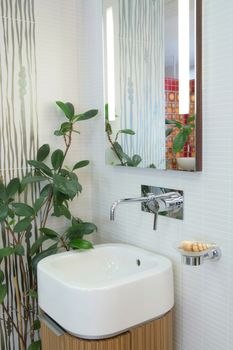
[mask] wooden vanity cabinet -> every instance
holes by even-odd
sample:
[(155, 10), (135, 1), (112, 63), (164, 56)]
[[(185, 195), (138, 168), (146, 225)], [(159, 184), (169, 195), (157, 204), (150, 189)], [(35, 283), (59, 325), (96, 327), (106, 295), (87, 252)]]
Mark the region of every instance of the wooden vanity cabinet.
[(172, 311), (171, 311), (159, 319), (155, 320), (134, 328), (113, 338), (96, 340), (86, 340), (77, 338), (67, 333), (64, 333), (60, 335), (55, 334), (46, 323), (42, 322), (41, 334), (42, 342), (42, 350), (173, 350), (172, 333)]

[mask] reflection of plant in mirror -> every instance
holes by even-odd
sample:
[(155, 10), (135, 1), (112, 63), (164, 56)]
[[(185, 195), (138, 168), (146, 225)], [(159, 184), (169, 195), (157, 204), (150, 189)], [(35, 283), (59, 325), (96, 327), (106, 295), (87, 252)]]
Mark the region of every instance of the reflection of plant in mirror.
[(107, 103), (105, 106), (105, 129), (109, 143), (110, 143), (112, 151), (113, 151), (119, 160), (120, 161), (120, 165), (123, 166), (136, 167), (141, 163), (142, 159), (139, 155), (135, 154), (132, 158), (127, 155), (123, 150), (121, 146), (118, 141), (118, 138), (120, 134), (124, 134), (132, 136), (136, 134), (135, 133), (134, 131), (130, 129), (124, 129), (120, 130), (117, 132), (114, 141), (112, 138), (113, 133), (111, 124), (109, 120), (108, 105)]
[[(70, 168), (63, 166), (71, 146), (73, 134), (79, 132), (76, 127), (79, 122), (96, 117), (98, 110), (91, 110), (81, 114), (75, 114), (74, 106), (70, 103), (56, 102), (66, 119), (54, 134), (63, 137), (65, 146), (64, 150), (58, 149), (51, 154), (49, 166), (45, 163), (50, 153), (50, 146), (46, 144), (39, 148), (36, 159), (27, 161), (32, 170), (22, 179), (14, 178), (7, 185), (0, 181), (0, 225), (2, 238), (0, 242), (0, 309), (1, 313), (0, 334), (0, 349), (4, 349), (37, 350), (41, 348), (40, 340), (38, 340), (40, 325), (38, 314), (36, 272), (36, 268), (39, 261), (48, 256), (64, 250), (77, 249), (87, 249), (92, 248), (92, 243), (82, 238), (98, 229), (93, 223), (85, 222), (78, 218), (73, 216), (69, 208), (71, 202), (81, 193), (82, 189), (76, 171), (88, 165), (88, 160), (79, 161)], [(68, 220), (66, 229), (61, 234), (48, 226), (48, 220), (50, 216), (57, 217), (64, 217)], [(26, 200), (31, 197), (30, 206)], [(27, 185), (32, 185), (29, 191)], [(42, 244), (46, 243), (46, 247)]]
[(195, 115), (194, 115), (187, 118), (187, 122), (185, 125), (177, 121), (173, 120), (166, 119), (166, 123), (167, 125), (171, 125), (171, 127), (167, 128), (166, 133), (166, 137), (167, 137), (172, 134), (173, 131), (177, 129), (179, 131), (175, 137), (173, 143), (173, 147), (172, 149), (175, 154), (179, 152), (184, 148), (185, 144), (188, 140), (189, 135), (193, 132), (192, 131), (195, 127), (195, 122), (194, 124), (195, 119)]

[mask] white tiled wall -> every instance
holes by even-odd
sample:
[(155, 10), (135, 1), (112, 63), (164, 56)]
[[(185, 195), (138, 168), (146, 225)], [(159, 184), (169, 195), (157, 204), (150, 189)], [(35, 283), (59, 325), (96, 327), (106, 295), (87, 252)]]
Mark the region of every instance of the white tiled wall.
[[(92, 160), (91, 179), (91, 197), (85, 198), (84, 208), (89, 212), (91, 202), (93, 220), (99, 227), (98, 238), (105, 240), (118, 240), (144, 247), (169, 257), (173, 262), (174, 266), (176, 294), (175, 344), (176, 350), (233, 350), (233, 344), (233, 230), (233, 83), (233, 0), (204, 0), (204, 33), (203, 42), (204, 60), (203, 65), (204, 87), (203, 95), (204, 105), (204, 168), (202, 173), (165, 172), (152, 170), (111, 168), (104, 165), (104, 151), (105, 145), (103, 116), (86, 124), (85, 135), (82, 139), (82, 155)], [(78, 28), (84, 36), (77, 32), (76, 43), (78, 47), (78, 100), (80, 108), (97, 107), (102, 111), (103, 103), (101, 27), (101, 0), (76, 0), (78, 23)], [(152, 231), (153, 216), (141, 212), (138, 205), (123, 206), (118, 208), (116, 221), (112, 224), (109, 220), (109, 209), (112, 202), (118, 198), (140, 195), (140, 184), (152, 185), (185, 190), (185, 218), (183, 222), (160, 217), (157, 232)], [(180, 265), (180, 257), (174, 248), (175, 243), (183, 239), (198, 239), (217, 243), (222, 247), (223, 257), (218, 263), (207, 263), (199, 268), (191, 268)], [(70, 33), (73, 41), (74, 33)]]
[[(144, 247), (169, 257), (174, 263), (176, 301), (175, 338), (176, 350), (233, 350), (233, 344), (233, 253), (233, 122), (233, 0), (204, 0), (204, 36), (203, 40), (204, 60), (203, 64), (204, 84), (204, 169), (202, 173), (165, 172), (152, 170), (111, 168), (105, 166), (104, 157), (105, 142), (103, 117), (99, 116), (96, 120), (83, 122), (79, 141), (75, 142), (70, 159), (71, 163), (83, 159), (92, 159), (92, 167), (81, 172), (80, 179), (84, 187), (83, 193), (73, 210), (87, 220), (93, 219), (99, 229), (97, 239), (122, 241)], [(50, 137), (60, 117), (52, 102), (58, 99), (71, 100), (80, 111), (97, 106), (102, 113), (103, 107), (103, 84), (101, 34), (101, 0), (51, 0), (36, 0), (38, 85), (39, 119), (40, 143), (48, 142), (56, 147), (61, 147), (56, 137)], [(185, 190), (185, 218), (183, 222), (160, 217), (157, 231), (152, 230), (153, 216), (141, 212), (138, 205), (119, 207), (115, 223), (109, 222), (109, 207), (114, 200), (122, 197), (139, 195), (141, 183)], [(175, 243), (183, 239), (198, 239), (216, 242), (221, 245), (223, 253), (222, 261), (213, 264), (207, 263), (199, 268), (189, 268), (181, 265), (179, 256), (174, 248)]]
[[(82, 66), (87, 62), (82, 52), (85, 50), (84, 24), (82, 20), (85, 16), (85, 7), (83, 1), (73, 0), (66, 1), (64, 0), (35, 0), (36, 26), (37, 61), (38, 77), (38, 101), (39, 123), (39, 138), (40, 144), (49, 143), (53, 152), (57, 148), (64, 149), (64, 145), (63, 138), (54, 136), (53, 133), (65, 119), (56, 106), (55, 101), (59, 100), (72, 102), (75, 106), (78, 113), (83, 112), (83, 90), (88, 91), (87, 84)], [(80, 169), (79, 173), (80, 181), (83, 186), (83, 192), (78, 200), (73, 203), (74, 208), (73, 213), (86, 220), (90, 220), (91, 216), (90, 206), (90, 197), (91, 177), (86, 175), (90, 172), (90, 169), (84, 172)], [(86, 141), (89, 136), (89, 123), (83, 123), (79, 129), (81, 131), (81, 135), (74, 134), (73, 143), (70, 154), (65, 165), (71, 165), (83, 159), (87, 159), (87, 154)], [(49, 224), (57, 227), (62, 231), (66, 224), (65, 220), (55, 219)], [(90, 100), (89, 106), (93, 105)], [(82, 84), (80, 77), (82, 77)]]

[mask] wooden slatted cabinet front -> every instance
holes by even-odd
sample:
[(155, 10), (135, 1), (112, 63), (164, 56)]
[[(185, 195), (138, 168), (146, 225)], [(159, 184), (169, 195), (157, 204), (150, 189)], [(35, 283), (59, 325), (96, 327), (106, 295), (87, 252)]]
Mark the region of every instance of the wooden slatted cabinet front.
[(143, 325), (134, 328), (124, 333), (112, 338), (100, 340), (86, 340), (77, 338), (67, 333), (58, 336), (42, 321), (41, 335), (42, 341), (42, 350), (173, 350), (172, 339), (172, 311), (161, 318), (147, 323)]

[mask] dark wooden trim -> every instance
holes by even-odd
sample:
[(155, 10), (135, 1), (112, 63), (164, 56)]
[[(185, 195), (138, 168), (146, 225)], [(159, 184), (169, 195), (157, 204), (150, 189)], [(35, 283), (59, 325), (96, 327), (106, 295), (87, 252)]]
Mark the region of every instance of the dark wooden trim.
[(202, 0), (196, 0), (196, 171), (202, 171), (202, 144), (203, 146), (202, 133), (203, 126), (202, 113), (203, 109), (202, 108), (202, 13), (203, 7)]

